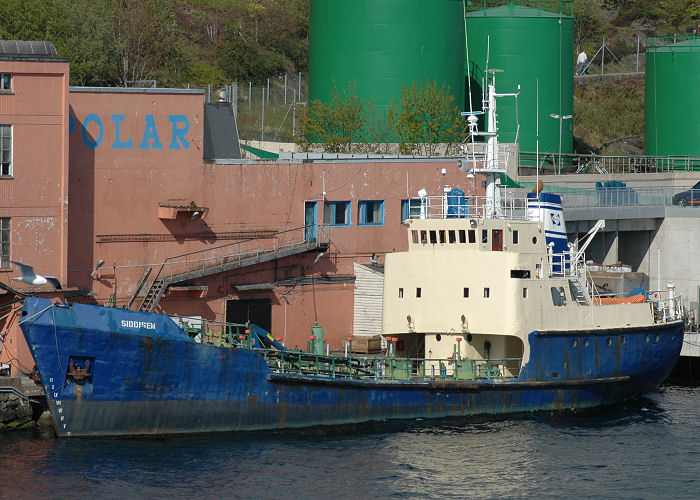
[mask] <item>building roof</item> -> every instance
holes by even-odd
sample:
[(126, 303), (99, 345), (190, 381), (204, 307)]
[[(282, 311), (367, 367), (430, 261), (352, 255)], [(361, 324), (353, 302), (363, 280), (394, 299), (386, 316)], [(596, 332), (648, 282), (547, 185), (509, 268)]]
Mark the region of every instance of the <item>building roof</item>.
[(67, 59), (59, 58), (58, 54), (55, 47), (51, 41), (32, 41), (10, 40), (0, 40), (0, 60), (26, 60), (49, 61), (67, 61)]

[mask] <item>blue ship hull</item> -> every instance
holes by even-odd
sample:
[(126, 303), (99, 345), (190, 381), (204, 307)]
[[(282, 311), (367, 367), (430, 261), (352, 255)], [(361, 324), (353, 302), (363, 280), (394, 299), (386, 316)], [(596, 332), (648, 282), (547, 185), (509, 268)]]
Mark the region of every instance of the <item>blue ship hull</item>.
[[(357, 423), (398, 418), (432, 418), (557, 409), (571, 409), (611, 404), (652, 390), (669, 375), (678, 358), (683, 340), (683, 321), (642, 328), (569, 332), (534, 332), (529, 335), (531, 357), (523, 367), (518, 378), (464, 381), (426, 380), (419, 381), (346, 379), (273, 372), (258, 350), (220, 347), (195, 342), (166, 315), (76, 304), (68, 306), (52, 305), (47, 299), (26, 298), (21, 326), (37, 366), (59, 436), (149, 435), (239, 430), (281, 429)], [(71, 371), (76, 367), (84, 367), (82, 374)]]

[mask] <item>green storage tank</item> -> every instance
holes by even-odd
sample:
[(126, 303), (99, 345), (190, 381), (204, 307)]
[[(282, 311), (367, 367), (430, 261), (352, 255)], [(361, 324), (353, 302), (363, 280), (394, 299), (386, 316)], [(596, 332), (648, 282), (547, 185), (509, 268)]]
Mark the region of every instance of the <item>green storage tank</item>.
[[(573, 85), (574, 63), (573, 34), (573, 5), (571, 1), (547, 2), (555, 11), (531, 8), (513, 3), (496, 7), (487, 7), (495, 2), (467, 2), (469, 10), (466, 15), (469, 65), (468, 74), (471, 78), (473, 110), (481, 109), (481, 90), (486, 68), (488, 47), (488, 69), (503, 70), (496, 75), (496, 90), (500, 93), (515, 93), (519, 84), (522, 89), (517, 101), (513, 98), (502, 98), (498, 100), (499, 141), (504, 142), (515, 142), (518, 122), (520, 126), (518, 140), (521, 151), (535, 152), (537, 148), (537, 117), (539, 84), (539, 152), (557, 153), (560, 149), (560, 123), (561, 127), (561, 153), (573, 152)], [(552, 118), (552, 114), (563, 118)]]
[(645, 151), (647, 155), (660, 156), (679, 155), (700, 156), (700, 38), (690, 38), (674, 44), (672, 39), (651, 36), (647, 41), (646, 57), (645, 138)]
[(464, 70), (465, 50), (462, 0), (311, 0), (309, 100), (327, 101), (334, 86), (342, 93), (350, 82), (356, 82), (358, 95), (367, 101), (373, 98), (375, 111), (382, 113), (400, 98), (402, 85), (436, 80), (439, 88), (445, 83), (455, 97), (455, 106), (464, 109)]

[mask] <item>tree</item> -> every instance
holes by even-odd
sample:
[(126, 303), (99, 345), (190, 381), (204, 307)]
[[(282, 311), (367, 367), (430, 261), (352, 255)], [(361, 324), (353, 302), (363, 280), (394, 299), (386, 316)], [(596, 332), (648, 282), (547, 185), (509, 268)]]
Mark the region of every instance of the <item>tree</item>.
[(577, 20), (574, 30), (574, 38), (577, 51), (580, 50), (587, 44), (594, 40), (598, 41), (602, 33), (602, 21), (599, 15), (600, 6), (597, 0), (575, 0), (575, 15)]
[(466, 121), (460, 115), (460, 110), (453, 105), (455, 98), (444, 85), (438, 90), (437, 81), (427, 81), (416, 87), (415, 81), (409, 86), (402, 85), (402, 92), (399, 104), (395, 102), (389, 110), (387, 118), (390, 125), (398, 137), (399, 141), (399, 151), (403, 154), (435, 155), (438, 149), (439, 144), (447, 144), (447, 152), (453, 152), (466, 135)]
[(367, 103), (356, 94), (356, 82), (351, 82), (341, 94), (334, 85), (330, 95), (330, 102), (313, 101), (300, 118), (300, 133), (296, 142), (303, 151), (310, 151), (312, 143), (320, 143), (324, 152), (339, 153), (350, 153), (357, 149), (363, 141), (363, 136), (368, 120), (368, 115), (373, 111), (373, 102)]

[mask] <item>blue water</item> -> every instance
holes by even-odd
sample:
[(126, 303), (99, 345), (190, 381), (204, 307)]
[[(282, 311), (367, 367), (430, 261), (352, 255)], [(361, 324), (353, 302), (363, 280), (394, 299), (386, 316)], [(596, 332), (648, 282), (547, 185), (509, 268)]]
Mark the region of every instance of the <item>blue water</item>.
[(0, 498), (257, 498), (266, 499), (295, 498), (520, 498), (700, 498), (700, 389), (666, 386), (657, 392), (629, 402), (602, 409), (561, 413), (541, 412), (507, 417), (377, 424), (360, 428), (281, 434), (224, 434), (152, 439), (100, 439), (58, 440), (35, 433), (0, 433)]

